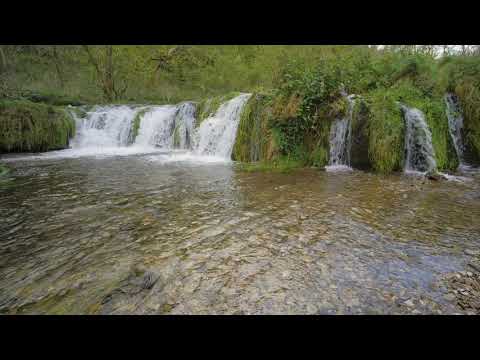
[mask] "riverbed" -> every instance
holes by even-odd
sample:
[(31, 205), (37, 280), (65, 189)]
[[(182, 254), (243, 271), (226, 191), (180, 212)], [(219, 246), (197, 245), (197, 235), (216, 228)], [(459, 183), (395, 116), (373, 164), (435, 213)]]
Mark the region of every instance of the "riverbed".
[(0, 313), (8, 314), (467, 314), (448, 293), (444, 276), (466, 270), (480, 249), (480, 178), (475, 172), (450, 181), (431, 181), (418, 177), (399, 174), (385, 176), (359, 171), (326, 172), (307, 168), (287, 173), (247, 173), (234, 163), (179, 154), (142, 152), (96, 156), (89, 154), (70, 158), (67, 150), (58, 156), (10, 156), (7, 160), (12, 172), (0, 182)]

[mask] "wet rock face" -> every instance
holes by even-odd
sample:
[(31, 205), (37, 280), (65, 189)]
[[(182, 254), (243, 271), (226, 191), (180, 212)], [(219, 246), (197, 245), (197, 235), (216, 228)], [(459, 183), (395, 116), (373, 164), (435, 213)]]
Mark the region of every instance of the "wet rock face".
[(368, 153), (369, 141), (367, 122), (368, 121), (367, 114), (367, 110), (365, 104), (361, 100), (357, 100), (358, 104), (353, 116), (352, 131), (351, 160), (351, 166), (356, 169), (367, 170), (371, 169), (371, 164)]

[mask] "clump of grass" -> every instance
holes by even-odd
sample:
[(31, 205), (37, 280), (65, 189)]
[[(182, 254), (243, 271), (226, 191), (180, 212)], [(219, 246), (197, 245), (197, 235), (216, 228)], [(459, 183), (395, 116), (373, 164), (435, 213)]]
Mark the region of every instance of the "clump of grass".
[(64, 109), (43, 104), (39, 104), (27, 101), (4, 100), (0, 102), (0, 152), (38, 152), (61, 149), (68, 147), (69, 139), (75, 134), (75, 122), (69, 113)]
[(456, 86), (455, 92), (459, 97), (463, 110), (465, 131), (466, 135), (465, 142), (469, 152), (470, 152), (476, 162), (480, 162), (480, 88), (476, 86), (471, 82), (466, 81)]
[(396, 98), (392, 94), (385, 90), (381, 90), (369, 94), (368, 100), (369, 104), (368, 135), (369, 133), (369, 146), (368, 153), (373, 169), (381, 173), (388, 173), (402, 169), (404, 154), (404, 139), (405, 127), (402, 113), (396, 102)]
[(303, 168), (304, 164), (300, 161), (292, 158), (286, 157), (281, 157), (275, 160), (267, 161), (262, 161), (250, 163), (241, 163), (239, 168), (243, 171), (248, 172), (271, 172), (288, 173), (296, 169)]
[(232, 154), (234, 160), (245, 162), (254, 162), (262, 160), (267, 160), (271, 154), (268, 150), (271, 140), (271, 135), (268, 126), (268, 120), (271, 113), (270, 101), (271, 97), (261, 94), (253, 94), (243, 108), (235, 142)]

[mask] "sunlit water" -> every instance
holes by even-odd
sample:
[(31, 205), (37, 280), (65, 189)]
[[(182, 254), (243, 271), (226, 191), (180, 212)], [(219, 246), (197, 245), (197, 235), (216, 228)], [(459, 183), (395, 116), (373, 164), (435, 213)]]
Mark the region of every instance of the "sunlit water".
[[(69, 156), (69, 150), (30, 157), (26, 155), (9, 157), (12, 175), (0, 181), (0, 313), (178, 314), (289, 314), (462, 313), (455, 303), (445, 299), (445, 290), (440, 279), (443, 274), (464, 269), (471, 257), (463, 250), (480, 248), (480, 180), (476, 174), (465, 175), (470, 181), (429, 181), (406, 175), (381, 176), (357, 171), (337, 172), (302, 170), (287, 174), (241, 172), (235, 164), (216, 157), (199, 157), (187, 152), (164, 152), (148, 149), (127, 154)], [(152, 286), (138, 287), (131, 269), (141, 266), (159, 277)]]

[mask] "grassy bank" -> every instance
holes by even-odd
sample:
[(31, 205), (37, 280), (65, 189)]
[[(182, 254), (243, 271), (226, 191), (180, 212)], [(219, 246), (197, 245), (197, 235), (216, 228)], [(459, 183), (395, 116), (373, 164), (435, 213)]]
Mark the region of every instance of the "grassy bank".
[(44, 104), (35, 103), (28, 101), (2, 100), (0, 103), (0, 152), (6, 153), (11, 152), (40, 152), (68, 148), (69, 138), (73, 136), (75, 131), (75, 124), (72, 118), (64, 109)]

